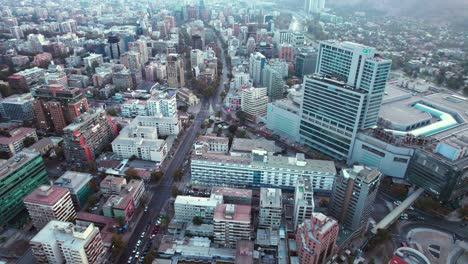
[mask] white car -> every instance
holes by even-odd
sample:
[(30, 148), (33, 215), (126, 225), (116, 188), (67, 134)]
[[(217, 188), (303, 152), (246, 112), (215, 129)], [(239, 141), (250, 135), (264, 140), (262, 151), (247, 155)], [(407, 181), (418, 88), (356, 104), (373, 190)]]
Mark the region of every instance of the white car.
[(141, 253), (137, 252), (135, 256), (135, 259), (138, 259), (139, 258), (139, 254)]

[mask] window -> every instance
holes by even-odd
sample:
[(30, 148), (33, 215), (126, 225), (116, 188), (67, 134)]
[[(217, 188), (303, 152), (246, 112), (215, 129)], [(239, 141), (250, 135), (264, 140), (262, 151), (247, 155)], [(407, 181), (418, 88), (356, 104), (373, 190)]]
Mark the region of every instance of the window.
[(393, 160), (395, 162), (407, 163), (408, 159), (404, 158), (395, 157)]

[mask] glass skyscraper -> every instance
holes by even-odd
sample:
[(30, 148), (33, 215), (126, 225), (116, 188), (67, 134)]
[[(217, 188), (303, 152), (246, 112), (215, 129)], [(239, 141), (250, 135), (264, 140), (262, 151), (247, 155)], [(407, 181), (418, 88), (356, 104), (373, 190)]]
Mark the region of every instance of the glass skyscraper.
[(344, 160), (348, 159), (355, 138), (358, 131), (376, 126), (377, 120), (391, 65), (391, 60), (385, 59), (380, 55), (373, 48), (350, 42), (337, 42), (327, 41), (321, 43), (320, 46), (315, 74), (304, 77), (304, 97), (301, 112), (300, 135), (301, 141), (307, 145), (335, 158)]

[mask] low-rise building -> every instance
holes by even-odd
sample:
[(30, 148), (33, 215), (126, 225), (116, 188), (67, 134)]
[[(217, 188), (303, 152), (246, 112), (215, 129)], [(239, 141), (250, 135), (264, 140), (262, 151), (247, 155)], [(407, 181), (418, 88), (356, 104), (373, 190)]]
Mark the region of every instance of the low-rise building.
[(42, 185), (27, 196), (23, 200), (34, 225), (38, 229), (42, 229), (50, 220), (67, 221), (72, 221), (75, 219), (76, 213), (69, 191), (65, 188), (56, 186)]
[(123, 196), (119, 195), (111, 195), (107, 200), (103, 207), (103, 212), (104, 216), (112, 217), (114, 218), (121, 217), (125, 218), (125, 221), (129, 221), (133, 215), (135, 209), (135, 205), (132, 194), (129, 193)]
[(261, 139), (253, 139), (237, 138), (232, 139), (232, 145), (230, 151), (230, 156), (243, 156), (250, 157), (253, 150), (266, 150), (267, 154), (271, 155), (280, 150), (276, 145), (275, 141), (271, 140)]
[(177, 95), (179, 98), (181, 100), (190, 106), (199, 104), (200, 102), (199, 98), (190, 90), (188, 88), (184, 88), (184, 87), (177, 90)]
[(214, 213), (216, 205), (223, 202), (222, 196), (213, 195), (207, 198), (203, 197), (185, 196), (178, 195), (174, 203), (174, 208), (175, 212), (174, 216), (176, 220), (183, 222), (192, 222), (194, 217), (201, 217), (205, 223), (211, 223), (213, 220)]
[(31, 239), (30, 243), (36, 263), (44, 264), (51, 263), (83, 263), (98, 264), (103, 263), (106, 252), (104, 248), (103, 242), (98, 228), (92, 224), (82, 225), (74, 225), (74, 223), (52, 220)]
[(32, 145), (27, 148), (32, 151), (41, 153), (42, 155), (46, 155), (54, 146), (54, 144), (52, 140), (48, 137), (44, 137)]
[(101, 193), (105, 196), (115, 195), (119, 195), (123, 189), (124, 189), (127, 184), (127, 182), (125, 178), (121, 177), (117, 177), (109, 175), (101, 181), (100, 186)]
[(209, 136), (200, 135), (194, 145), (194, 149), (196, 154), (200, 154), (205, 151), (223, 153), (228, 153), (229, 149), (229, 140), (227, 137), (223, 137)]
[(180, 121), (177, 116), (172, 117), (152, 116), (138, 116), (132, 121), (131, 125), (135, 126), (156, 127), (158, 135), (161, 136), (178, 135), (180, 131), (181, 127)]
[(216, 207), (213, 220), (214, 230), (214, 242), (224, 247), (232, 248), (236, 247), (238, 240), (250, 240), (251, 234), (251, 205), (245, 205), (223, 204), (217, 204)]

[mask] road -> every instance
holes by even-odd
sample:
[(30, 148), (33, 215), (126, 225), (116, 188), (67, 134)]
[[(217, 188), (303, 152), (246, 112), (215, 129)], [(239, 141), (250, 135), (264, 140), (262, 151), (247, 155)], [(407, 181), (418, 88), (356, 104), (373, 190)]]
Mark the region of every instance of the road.
[[(171, 197), (172, 193), (173, 175), (176, 170), (182, 165), (185, 157), (192, 147), (200, 130), (200, 125), (209, 116), (209, 105), (212, 104), (215, 111), (219, 109), (220, 94), (224, 88), (224, 83), (227, 79), (227, 68), (223, 49), (221, 52), (221, 57), (223, 65), (222, 79), (220, 82), (215, 94), (211, 99), (205, 98), (201, 100), (202, 108), (196, 116), (193, 123), (186, 131), (185, 136), (179, 144), (172, 158), (165, 169), (163, 178), (158, 185), (150, 187), (149, 192), (154, 194), (149, 202), (149, 210), (141, 218), (139, 222), (133, 226), (134, 230), (132, 235), (128, 242), (126, 250), (119, 260), (119, 263), (126, 263), (131, 255), (134, 248), (141, 235), (144, 230), (145, 226), (149, 223), (153, 224), (159, 213), (165, 204)], [(146, 245), (149, 241), (147, 238), (152, 229), (151, 227), (147, 232), (146, 239), (144, 240), (139, 248), (140, 252), (145, 249)], [(222, 46), (218, 38), (218, 45)]]

